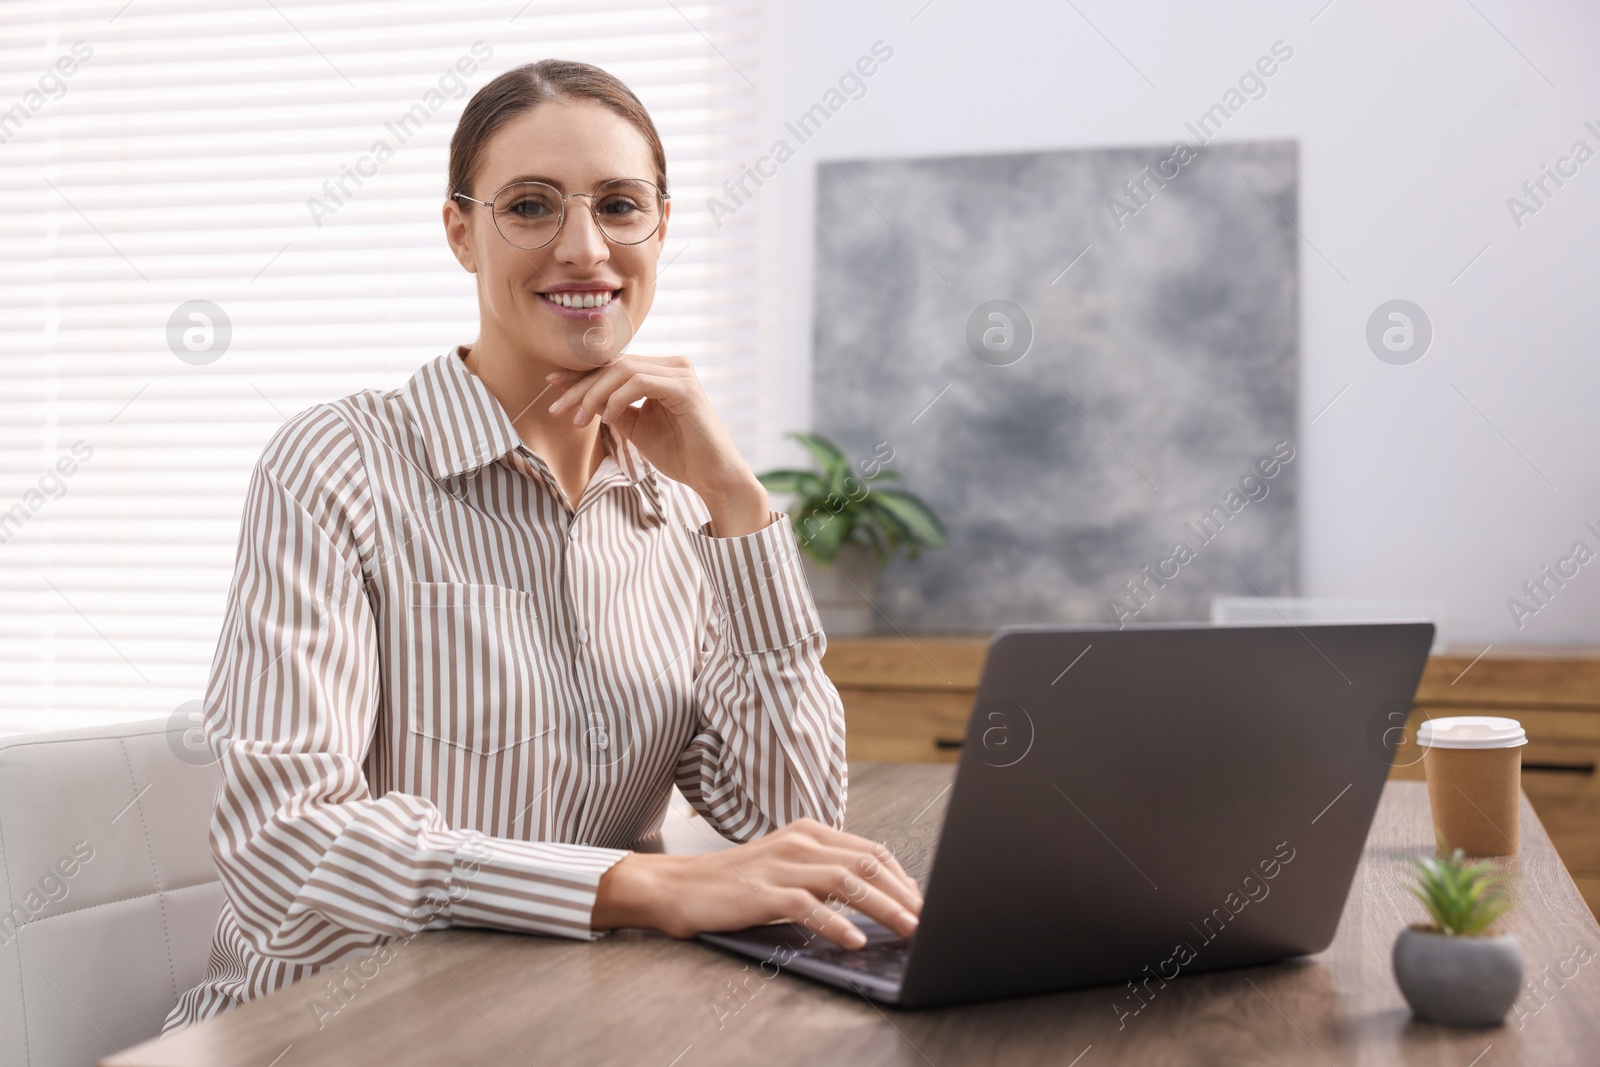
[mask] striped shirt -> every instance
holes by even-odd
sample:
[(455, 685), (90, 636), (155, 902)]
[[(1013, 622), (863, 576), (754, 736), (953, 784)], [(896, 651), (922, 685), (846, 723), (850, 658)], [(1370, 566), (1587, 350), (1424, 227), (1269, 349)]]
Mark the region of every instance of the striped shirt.
[(206, 694), (205, 730), (222, 775), (210, 846), (226, 893), (205, 979), (168, 1014), (167, 1033), (421, 930), (462, 924), (587, 939), (598, 879), (612, 864), (660, 830), (674, 784), (722, 835), (745, 842), (802, 816), (842, 826), (846, 784), (843, 705), (820, 665), (825, 643), (789, 522), (777, 511), (766, 528), (741, 537), (711, 537), (707, 508), (693, 490), (658, 473), (632, 444), (601, 423), (606, 455), (575, 507), (458, 350), (427, 363), (402, 389), (364, 392), (301, 412), (272, 436), (248, 484), (238, 558)]

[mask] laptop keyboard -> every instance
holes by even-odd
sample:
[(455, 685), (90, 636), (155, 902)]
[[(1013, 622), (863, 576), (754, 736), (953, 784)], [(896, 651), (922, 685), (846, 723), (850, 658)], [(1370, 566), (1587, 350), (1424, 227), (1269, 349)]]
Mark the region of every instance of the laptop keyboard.
[(911, 946), (909, 942), (898, 939), (872, 942), (860, 949), (847, 949), (837, 946), (805, 951), (805, 956), (850, 970), (879, 977), (897, 980), (902, 977)]

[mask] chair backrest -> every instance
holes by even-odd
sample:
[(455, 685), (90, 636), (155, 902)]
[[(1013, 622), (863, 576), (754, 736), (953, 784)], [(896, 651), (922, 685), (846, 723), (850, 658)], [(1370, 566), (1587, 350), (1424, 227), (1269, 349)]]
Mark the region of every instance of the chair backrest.
[(0, 890), (6, 910), (0, 914), (0, 1065), (7, 1067), (84, 1067), (156, 1034), (179, 995), (202, 979), (223, 896), (207, 844), (219, 773), (168, 732), (165, 719), (62, 732), (0, 737)]

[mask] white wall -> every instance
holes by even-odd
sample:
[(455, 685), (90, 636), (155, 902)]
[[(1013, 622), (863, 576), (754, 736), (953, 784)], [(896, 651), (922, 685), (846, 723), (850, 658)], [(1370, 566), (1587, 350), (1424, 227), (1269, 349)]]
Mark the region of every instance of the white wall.
[[(1170, 145), (1277, 40), (1295, 50), (1256, 99), (1231, 118), (1218, 141), (1295, 138), (1301, 146), (1301, 592), (1311, 596), (1443, 600), (1447, 639), (1459, 645), (1600, 641), (1600, 559), (1585, 567), (1519, 630), (1505, 602), (1581, 539), (1600, 552), (1600, 498), (1597, 339), (1600, 309), (1600, 159), (1591, 160), (1517, 229), (1505, 202), (1580, 139), (1600, 150), (1600, 75), (1600, 6), (1572, 0), (1513, 5), (1502, 0), (1333, 1), (1189, 4), (1038, 0), (782, 0), (768, 35), (766, 62), (774, 80), (764, 122), (775, 138), (880, 39), (894, 56), (763, 188), (763, 466), (797, 459), (782, 432), (809, 425), (814, 166), (819, 160), (1124, 145)], [(1436, 335), (1425, 357), (1408, 367), (1380, 363), (1364, 342), (1368, 315), (1389, 298), (1414, 300), (1430, 315)]]

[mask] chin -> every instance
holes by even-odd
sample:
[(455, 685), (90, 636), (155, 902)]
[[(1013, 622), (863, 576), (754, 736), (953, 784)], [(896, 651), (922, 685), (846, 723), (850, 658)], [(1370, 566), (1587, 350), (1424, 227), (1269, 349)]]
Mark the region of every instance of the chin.
[(539, 325), (543, 328), (531, 332), (545, 340), (539, 347), (550, 356), (550, 362), (574, 369), (587, 369), (605, 366), (618, 360), (632, 337), (629, 317), (619, 308), (608, 313), (586, 320), (569, 320), (553, 324), (547, 320)]
[(524, 327), (522, 336), (529, 337), (523, 348), (529, 359), (554, 367), (581, 372), (607, 365), (619, 359), (622, 353), (614, 345), (597, 349), (584, 345), (581, 329), (569, 335), (564, 331)]

